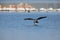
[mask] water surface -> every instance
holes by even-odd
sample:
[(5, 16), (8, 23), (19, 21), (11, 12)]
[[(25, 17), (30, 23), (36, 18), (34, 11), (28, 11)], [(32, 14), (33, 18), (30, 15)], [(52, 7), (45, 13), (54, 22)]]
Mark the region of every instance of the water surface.
[[(49, 12), (51, 13), (43, 12), (36, 12), (28, 13), (22, 12), (24, 13), (16, 12), (0, 12), (0, 40), (60, 40), (60, 13), (58, 12)], [(47, 16), (47, 18), (39, 20), (38, 26), (34, 26), (33, 21), (25, 21), (24, 18), (30, 18), (28, 17), (33, 18), (37, 18), (41, 16)]]

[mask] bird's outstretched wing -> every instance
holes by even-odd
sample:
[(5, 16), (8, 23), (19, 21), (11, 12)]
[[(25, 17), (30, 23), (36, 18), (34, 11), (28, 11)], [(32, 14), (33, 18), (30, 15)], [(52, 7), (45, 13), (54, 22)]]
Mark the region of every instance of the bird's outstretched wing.
[(42, 18), (47, 18), (47, 16), (43, 17), (36, 18), (38, 19), (36, 20), (44, 19)]
[(23, 20), (35, 20), (32, 18), (26, 18)]

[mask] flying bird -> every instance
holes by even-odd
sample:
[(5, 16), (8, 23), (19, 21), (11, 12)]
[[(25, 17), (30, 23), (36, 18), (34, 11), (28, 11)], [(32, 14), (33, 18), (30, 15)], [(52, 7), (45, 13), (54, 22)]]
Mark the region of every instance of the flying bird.
[(33, 18), (26, 18), (23, 20), (33, 20), (34, 22), (34, 24), (36, 27), (38, 22), (39, 24), (38, 20), (45, 18), (47, 18), (47, 16), (43, 16), (45, 17), (39, 17), (35, 19)]

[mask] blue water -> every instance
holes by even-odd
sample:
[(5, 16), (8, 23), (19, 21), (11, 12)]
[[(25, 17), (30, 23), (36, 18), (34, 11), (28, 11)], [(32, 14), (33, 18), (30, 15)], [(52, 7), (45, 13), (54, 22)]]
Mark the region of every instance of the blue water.
[[(17, 12), (0, 12), (0, 40), (60, 40), (60, 12), (49, 12), (51, 13), (45, 12), (35, 12), (29, 13), (21, 12), (23, 13)], [(47, 18), (39, 20), (38, 26), (34, 26), (33, 21), (25, 21), (24, 18), (30, 18), (28, 17), (33, 18), (37, 18), (41, 16), (47, 16)]]

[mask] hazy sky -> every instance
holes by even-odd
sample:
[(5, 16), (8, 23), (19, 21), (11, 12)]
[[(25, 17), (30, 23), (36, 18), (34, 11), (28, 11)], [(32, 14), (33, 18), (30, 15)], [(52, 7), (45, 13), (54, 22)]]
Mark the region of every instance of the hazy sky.
[(30, 2), (34, 3), (43, 2), (60, 2), (60, 0), (0, 0), (0, 2)]

